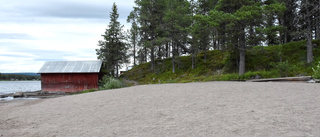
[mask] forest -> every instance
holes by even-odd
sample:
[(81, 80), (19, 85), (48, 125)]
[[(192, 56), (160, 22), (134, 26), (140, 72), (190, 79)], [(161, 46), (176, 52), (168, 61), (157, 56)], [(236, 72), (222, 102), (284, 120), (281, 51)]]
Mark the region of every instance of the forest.
[(39, 80), (41, 79), (40, 75), (33, 73), (0, 73), (0, 81), (3, 80), (3, 81), (14, 80)]
[[(252, 52), (258, 49), (268, 48), (276, 51), (272, 52), (279, 59), (274, 63), (290, 63), (290, 59), (281, 56), (285, 55), (280, 48), (271, 48), (278, 45), (293, 45), (292, 47), (284, 46), (279, 46), (288, 48), (289, 54), (295, 54), (297, 47), (305, 47), (303, 54), (299, 54), (299, 62), (303, 66), (310, 67), (314, 62), (319, 61), (319, 58), (315, 58), (315, 50), (318, 41), (312, 42), (320, 39), (320, 5), (318, 0), (173, 0), (135, 0), (135, 5), (127, 20), (132, 24), (130, 30), (124, 31), (122, 26), (117, 20), (118, 16), (116, 3), (113, 6), (110, 15), (110, 23), (104, 35), (104, 39), (97, 44), (101, 47), (97, 51), (98, 58), (104, 61), (104, 67), (107, 74), (118, 77), (118, 72), (122, 65), (130, 61), (130, 56), (134, 66), (148, 62), (148, 71), (155, 73), (163, 72), (167, 70), (169, 64), (171, 73), (174, 74), (188, 62), (190, 69), (196, 69), (202, 64), (208, 64), (209, 54), (221, 54), (221, 57), (213, 58), (210, 55), (210, 60), (221, 60), (227, 57), (232, 61), (228, 71), (232, 73), (236, 72), (240, 76), (244, 75), (246, 72), (254, 70), (268, 70), (276, 65), (269, 64), (272, 62), (265, 62), (265, 68), (253, 69), (256, 68), (252, 62), (258, 62), (259, 56), (248, 59)], [(296, 46), (290, 43), (299, 43)], [(268, 55), (259, 54), (263, 57)]]

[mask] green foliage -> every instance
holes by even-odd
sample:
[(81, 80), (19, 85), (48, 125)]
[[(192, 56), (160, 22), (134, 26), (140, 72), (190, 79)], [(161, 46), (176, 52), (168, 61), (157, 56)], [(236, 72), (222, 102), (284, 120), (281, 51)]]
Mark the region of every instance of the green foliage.
[(289, 76), (289, 72), (290, 72), (294, 70), (294, 66), (292, 67), (289, 63), (287, 59), (285, 62), (280, 62), (272, 65), (274, 65), (274, 66), (279, 72), (282, 77), (287, 77)]
[(215, 80), (220, 81), (242, 81), (251, 79), (264, 78), (274, 78), (279, 76), (278, 72), (276, 71), (251, 71), (247, 72), (243, 75), (239, 76), (238, 73), (222, 74), (224, 75), (217, 76), (213, 79)]
[[(164, 68), (162, 63), (157, 66), (160, 70), (156, 73), (149, 70), (149, 63), (140, 64), (124, 74), (122, 77), (132, 80), (137, 81), (141, 84), (171, 83), (201, 82), (202, 81), (238, 81), (247, 80), (255, 78), (272, 78), (288, 76), (310, 75), (314, 75), (311, 66), (305, 63), (306, 61), (305, 55), (306, 53), (305, 41), (298, 42), (292, 42), (284, 45), (266, 46), (268, 47), (261, 46), (253, 47), (247, 51), (246, 60), (246, 67), (248, 71), (240, 77), (237, 72), (237, 55), (236, 51), (231, 52), (218, 50), (210, 51), (207, 52), (207, 62), (203, 63), (204, 57), (204, 52), (200, 52), (197, 56), (196, 62), (198, 62), (194, 69), (191, 68), (191, 56), (187, 56), (179, 57), (180, 62), (179, 64), (180, 68), (176, 73), (172, 73), (171, 68), (171, 58), (165, 59), (164, 62)], [(320, 60), (320, 46), (314, 48), (315, 58), (316, 59)], [(320, 44), (319, 40), (313, 42), (318, 45)]]
[(122, 88), (126, 86), (120, 81), (120, 80), (113, 77), (105, 76), (104, 76), (100, 82), (100, 86), (101, 84), (100, 88), (101, 90), (110, 89)]
[(312, 68), (313, 72), (313, 73), (312, 77), (316, 79), (320, 79), (320, 60), (317, 65), (315, 65), (317, 66)]

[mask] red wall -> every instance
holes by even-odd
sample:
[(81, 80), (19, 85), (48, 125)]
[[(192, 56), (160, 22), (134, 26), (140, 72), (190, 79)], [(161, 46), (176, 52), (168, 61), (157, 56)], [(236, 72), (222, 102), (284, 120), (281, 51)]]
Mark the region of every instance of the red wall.
[(54, 73), (50, 74), (41, 74), (41, 85), (42, 91), (49, 92), (77, 92), (89, 89), (98, 89), (98, 73), (60, 73), (62, 74), (57, 73)]

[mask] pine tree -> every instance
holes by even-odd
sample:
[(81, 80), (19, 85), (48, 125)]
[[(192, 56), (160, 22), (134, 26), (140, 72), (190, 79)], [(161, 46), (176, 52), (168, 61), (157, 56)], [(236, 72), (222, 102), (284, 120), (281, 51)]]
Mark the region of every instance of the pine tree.
[(184, 52), (188, 52), (188, 50), (186, 46), (187, 44), (188, 39), (187, 38), (189, 34), (188, 29), (192, 22), (191, 7), (190, 3), (186, 0), (181, 0), (173, 1), (167, 0), (166, 3), (166, 9), (164, 19), (166, 31), (166, 36), (169, 41), (171, 41), (172, 49), (172, 72), (175, 73), (176, 59), (179, 55), (179, 49), (184, 50)]
[[(266, 13), (265, 8), (263, 7), (261, 2), (249, 0), (241, 0), (237, 1), (233, 0), (219, 0), (214, 9), (210, 11), (209, 15), (204, 15), (195, 17), (200, 21), (205, 22), (220, 33), (220, 37), (228, 47), (228, 49), (235, 53), (239, 53), (238, 61), (239, 71), (239, 75), (243, 75), (245, 72), (245, 63), (246, 49), (250, 46), (255, 46), (261, 43), (263, 39), (263, 35), (261, 32), (262, 26), (265, 21), (263, 19), (263, 13)], [(281, 10), (276, 15), (281, 15), (282, 10), (284, 5), (272, 5)], [(272, 7), (268, 7), (271, 9), (270, 13), (276, 11)], [(275, 16), (275, 12), (271, 15)]]
[(161, 40), (164, 36), (163, 18), (165, 9), (165, 0), (135, 0), (135, 5), (136, 3), (137, 7), (134, 7), (134, 11), (137, 15), (137, 20), (139, 27), (141, 38), (139, 42), (143, 44), (144, 48), (144, 52), (147, 52), (147, 49), (150, 53), (150, 58), (151, 70), (155, 70), (155, 63), (157, 47), (159, 50), (158, 49), (159, 52), (161, 48), (159, 44)]
[[(287, 9), (283, 3), (281, 4), (275, 1), (271, 0), (264, 2), (266, 4), (263, 6), (264, 10), (264, 19), (266, 23), (264, 23), (264, 30), (263, 30), (266, 35), (266, 41), (269, 46), (281, 44), (284, 44), (286, 41), (284, 37), (288, 37), (287, 36), (283, 36), (287, 33), (284, 26), (286, 22), (284, 22), (284, 14)], [(274, 23), (277, 22), (279, 23)]]
[[(232, 47), (236, 49), (237, 49), (240, 54), (239, 55), (239, 75), (243, 75), (245, 72), (245, 58), (247, 45), (246, 36), (246, 28), (250, 26), (250, 25), (255, 26), (259, 25), (254, 22), (252, 23), (253, 20), (261, 18), (261, 8), (258, 4), (253, 2), (254, 1), (246, 0), (241, 0), (236, 2), (232, 0), (222, 0), (217, 3), (215, 10), (216, 11), (212, 11), (210, 17), (214, 20), (215, 20), (214, 24), (219, 26), (217, 27), (223, 27), (223, 33), (228, 35), (225, 36), (228, 37), (228, 41), (227, 41), (229, 45), (233, 45), (236, 47)], [(217, 20), (215, 16), (216, 15), (220, 16)]]
[(124, 41), (125, 38), (123, 34), (123, 27), (117, 20), (119, 16), (117, 12), (117, 7), (115, 3), (114, 3), (112, 7), (112, 11), (110, 14), (110, 20), (108, 28), (106, 30), (104, 35), (101, 35), (104, 37), (104, 41), (99, 41), (98, 46), (100, 46), (100, 49), (96, 49), (97, 54), (99, 59), (103, 61), (105, 70), (108, 74), (114, 77), (118, 77), (119, 71), (120, 68), (121, 70), (121, 65), (128, 62), (128, 58), (127, 53), (128, 47), (126, 43)]
[(132, 23), (131, 28), (129, 31), (129, 33), (128, 38), (131, 43), (133, 47), (133, 53), (132, 51), (133, 55), (132, 53), (133, 59), (133, 65), (136, 66), (136, 61), (137, 63), (136, 59), (137, 57), (136, 55), (137, 51), (136, 49), (138, 48), (139, 34), (139, 30), (137, 22), (137, 15), (134, 11), (132, 12), (131, 12), (127, 19), (128, 24), (130, 22)]
[(297, 18), (298, 14), (297, 11), (298, 6), (297, 1), (300, 1), (298, 0), (279, 0), (280, 3), (284, 3), (286, 8), (286, 9), (283, 14), (282, 18), (279, 19), (279, 22), (282, 26), (283, 24), (284, 30), (283, 35), (281, 39), (282, 39), (283, 43), (287, 43), (293, 41), (293, 40), (297, 40), (294, 35), (295, 31), (296, 32), (298, 28), (296, 21), (297, 23)]
[[(195, 22), (194, 29), (194, 31), (198, 34), (194, 35), (196, 40), (199, 42), (197, 42), (199, 49), (199, 50), (204, 51), (204, 63), (206, 63), (207, 57), (207, 51), (209, 50), (210, 46), (210, 44), (215, 42), (215, 40), (211, 37), (215, 35), (215, 31), (211, 31), (215, 29), (212, 29), (207, 23), (203, 22)], [(218, 1), (219, 0), (198, 0), (197, 5), (196, 14), (201, 15), (208, 15), (210, 11), (214, 9)]]

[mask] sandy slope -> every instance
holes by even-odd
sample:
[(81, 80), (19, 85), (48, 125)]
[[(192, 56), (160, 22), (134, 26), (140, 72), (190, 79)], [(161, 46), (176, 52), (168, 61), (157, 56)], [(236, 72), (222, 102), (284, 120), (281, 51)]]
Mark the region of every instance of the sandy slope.
[(320, 136), (320, 84), (292, 83), (271, 83), (209, 82), (207, 83), (171, 84), (157, 85), (145, 85), (113, 90), (101, 91), (92, 93), (39, 100), (16, 101), (8, 103), (0, 103), (0, 136), (162, 136), (224, 136), (228, 137), (233, 136), (316, 136)]

